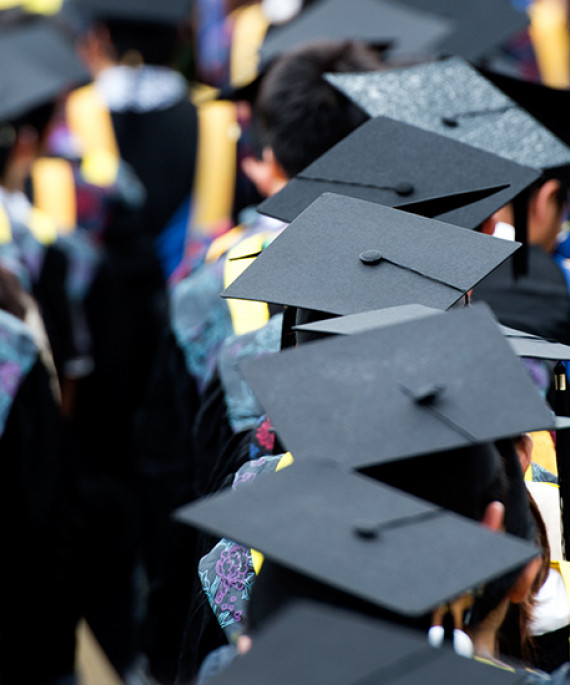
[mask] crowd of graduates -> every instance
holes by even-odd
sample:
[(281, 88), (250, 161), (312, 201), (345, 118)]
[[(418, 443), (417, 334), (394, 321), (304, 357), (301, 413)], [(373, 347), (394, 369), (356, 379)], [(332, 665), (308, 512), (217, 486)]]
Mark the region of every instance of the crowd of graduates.
[(0, 682), (9, 685), (81, 685), (84, 641), (102, 651), (111, 685), (335, 683), (566, 682), (570, 679), (570, 572), (564, 547), (570, 543), (570, 399), (566, 370), (570, 357), (570, 125), (570, 11), (564, 0), (258, 0), (8, 0), (0, 3), (0, 503)]

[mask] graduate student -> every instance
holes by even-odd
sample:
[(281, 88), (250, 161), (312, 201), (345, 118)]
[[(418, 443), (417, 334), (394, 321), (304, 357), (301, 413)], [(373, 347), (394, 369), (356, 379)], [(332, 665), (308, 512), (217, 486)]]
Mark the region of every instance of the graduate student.
[[(219, 297), (226, 284), (245, 268), (250, 260), (231, 261), (233, 257), (255, 253), (274, 238), (283, 224), (256, 214), (253, 209), (243, 222), (212, 245), (206, 264), (174, 287), (172, 295), (172, 334), (166, 339), (140, 419), (136, 447), (139, 472), (145, 495), (145, 512), (161, 512), (145, 528), (147, 562), (152, 574), (156, 602), (150, 605), (149, 627), (168, 624), (172, 637), (163, 654), (169, 654), (169, 668), (176, 671), (178, 660), (177, 640), (181, 640), (188, 613), (180, 597), (200, 599), (191, 577), (198, 559), (192, 555), (188, 532), (170, 521), (170, 513), (178, 506), (204, 494), (221, 451), (234, 432), (235, 425), (228, 421), (225, 389), (219, 382), (216, 370), (217, 356), (224, 341), (230, 334), (256, 330), (265, 325), (270, 313), (266, 304), (233, 303), (229, 305)], [(245, 160), (244, 169), (255, 182), (262, 196), (271, 195), (282, 187), (289, 176), (311, 161), (316, 151), (328, 148), (367, 118), (343, 97), (338, 97), (322, 77), (325, 72), (369, 70), (380, 66), (376, 55), (363, 45), (349, 42), (316, 44), (282, 57), (264, 77), (256, 108), (260, 128), (260, 157)], [(184, 659), (193, 660), (203, 651), (199, 641), (189, 636)], [(286, 136), (295, 136), (295, 159), (289, 145), (274, 153), (272, 144)], [(153, 628), (152, 635), (167, 629)], [(175, 605), (167, 613), (166, 606)]]
[[(511, 98), (464, 60), (455, 57), (378, 74), (330, 77), (331, 82), (372, 116), (387, 116), (475, 146), (516, 162), (541, 169), (541, 176), (520, 200), (501, 209), (483, 229), (488, 232), (498, 227), (504, 237), (515, 235), (527, 243), (523, 258), (501, 268), (476, 289), (473, 298), (488, 301), (504, 325), (568, 343), (570, 306), (564, 262), (555, 263), (552, 258), (566, 209), (570, 164), (570, 147), (551, 131), (545, 116), (538, 115), (550, 105), (552, 93), (539, 93), (530, 114), (517, 100)], [(526, 104), (532, 86), (506, 79), (505, 83)]]
[[(213, 531), (225, 529), (228, 537), (245, 546), (254, 528), (259, 544), (256, 548), (267, 555), (253, 588), (250, 618), (255, 624), (293, 596), (310, 596), (369, 612), (365, 605), (350, 594), (365, 600), (369, 581), (379, 594), (386, 592), (384, 609), (395, 599), (392, 572), (402, 580), (403, 572), (397, 561), (399, 553), (388, 553), (389, 527), (376, 526), (372, 505), (360, 507), (348, 490), (328, 491), (333, 472), (348, 479), (347, 469), (355, 468), (379, 480), (494, 527), (534, 540), (534, 531), (516, 452), (512, 444), (467, 446), (471, 440), (514, 429), (519, 419), (532, 425), (552, 421), (521, 366), (486, 313), (464, 310), (347, 338), (317, 343), (252, 362), (244, 368), (247, 378), (273, 418), (281, 439), (292, 451), (296, 462), (281, 472), (247, 479), (236, 490), (190, 507), (180, 515)], [(477, 596), (465, 626), (459, 608), (454, 627), (469, 632), (477, 649), (484, 618), (504, 604), (505, 596), (520, 602), (531, 586), (538, 567), (534, 563), (520, 576), (515, 572)], [(508, 408), (497, 421), (489, 404), (484, 409), (472, 393), (489, 392), (500, 402), (494, 387), (484, 382), (463, 396), (460, 366), (470, 364), (476, 354), (481, 378), (488, 363), (505, 382), (504, 391), (518, 377), (521, 405), (529, 415), (515, 419)], [(418, 592), (402, 589), (413, 604), (427, 581), (441, 575), (435, 569), (446, 557), (446, 552), (434, 550), (450, 539), (430, 528), (431, 560), (416, 549), (406, 562), (411, 579), (417, 573)], [(345, 531), (347, 527), (379, 550), (378, 566), (370, 559), (361, 565)], [(331, 508), (331, 517), (309, 513), (317, 501)], [(324, 547), (313, 556), (315, 525)], [(424, 360), (411, 366), (407, 363), (423, 348)], [(226, 504), (232, 509), (234, 525), (227, 527)], [(453, 536), (453, 547), (469, 541)], [(329, 520), (331, 538), (322, 535)], [(227, 576), (231, 592), (240, 591)], [(290, 401), (290, 392), (298, 396), (294, 407)], [(234, 563), (232, 578), (241, 578)], [(457, 446), (452, 450), (441, 449), (444, 444)], [(430, 572), (418, 567), (424, 563), (431, 567)], [(381, 557), (390, 570), (382, 571)], [(457, 546), (457, 558), (466, 560)], [(408, 462), (395, 456), (408, 454)], [(481, 410), (469, 410), (471, 402)]]

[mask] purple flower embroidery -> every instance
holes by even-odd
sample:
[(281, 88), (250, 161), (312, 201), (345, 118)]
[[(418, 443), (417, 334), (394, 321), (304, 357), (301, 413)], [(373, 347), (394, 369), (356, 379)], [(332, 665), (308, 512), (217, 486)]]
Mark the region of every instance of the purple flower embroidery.
[(13, 361), (7, 361), (0, 366), (0, 383), (3, 389), (11, 396), (15, 393), (20, 376), (21, 370), (19, 365)]
[(240, 592), (244, 590), (248, 566), (248, 560), (247, 551), (244, 547), (234, 543), (227, 549), (222, 552), (216, 564), (216, 573), (220, 579), (220, 584), (214, 600), (216, 604), (221, 604), (231, 588)]
[(256, 474), (249, 472), (244, 473), (236, 475), (232, 488), (235, 490), (237, 486), (238, 486), (242, 483), (246, 483), (251, 481), (256, 478)]

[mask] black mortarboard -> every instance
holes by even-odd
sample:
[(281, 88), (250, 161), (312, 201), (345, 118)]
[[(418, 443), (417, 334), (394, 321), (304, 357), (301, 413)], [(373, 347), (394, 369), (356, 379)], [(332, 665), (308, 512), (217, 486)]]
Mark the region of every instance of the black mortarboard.
[(362, 468), (415, 456), (484, 443), (554, 426), (554, 419), (521, 363), (506, 341), (487, 307), (473, 306), (352, 336), (331, 338), (243, 364), (242, 372), (276, 429), (283, 444), (298, 460), (327, 458), (338, 460), (356, 468)]
[(327, 74), (327, 80), (373, 117), (384, 116), (434, 132), (487, 151), (523, 165), (532, 166), (555, 175), (563, 173), (570, 175), (570, 148), (551, 133), (548, 129), (461, 58), (453, 58), (404, 68), (364, 74)]
[(568, 344), (570, 340), (570, 321), (567, 313), (570, 306), (569, 292), (566, 280), (560, 268), (551, 257), (539, 245), (528, 245), (527, 250), (529, 267), (528, 274), (517, 279), (513, 275), (512, 263), (506, 262), (499, 266), (496, 270), (477, 285), (472, 294), (472, 301), (482, 300), (489, 304), (500, 322), (513, 328)]
[(519, 682), (520, 674), (501, 669), (459, 656), (447, 648), (435, 649), (427, 645), (426, 637), (378, 619), (373, 620), (351, 612), (305, 601), (294, 603), (256, 635), (251, 652), (235, 660), (224, 673), (211, 681), (212, 685), (343, 685), (367, 685), (396, 683), (400, 685), (439, 685), (450, 682), (474, 685), (484, 682), (488, 685), (507, 685)]
[(500, 328), (510, 345), (518, 356), (556, 361), (565, 361), (570, 360), (570, 346), (554, 341), (550, 341), (535, 335), (501, 325)]
[(321, 40), (356, 40), (380, 47), (394, 47), (398, 54), (434, 54), (434, 46), (442, 42), (453, 30), (453, 22), (432, 13), (405, 6), (401, 3), (393, 0), (318, 0), (291, 21), (281, 27), (276, 27), (269, 32), (260, 49), (260, 61), (264, 65), (295, 47)]
[(429, 0), (401, 0), (402, 4), (429, 12), (453, 21), (455, 29), (438, 45), (439, 55), (460, 55), (472, 61), (483, 62), (512, 38), (528, 27), (529, 21), (527, 14), (514, 9), (510, 0)]
[(188, 16), (193, 0), (68, 0), (70, 10), (77, 12), (93, 19), (171, 24), (177, 24)]
[(358, 474), (348, 472), (331, 463), (296, 463), (292, 466), (259, 479), (246, 488), (209, 497), (180, 509), (176, 516), (180, 520), (260, 551), (270, 560), (359, 599), (404, 616), (421, 616), (443, 603), (523, 565), (537, 554), (535, 546), (507, 535), (497, 535), (471, 520)]
[(343, 316), (338, 316), (296, 325), (292, 329), (310, 333), (334, 335), (352, 335), (383, 327), (419, 319), (436, 314), (442, 314), (443, 310), (416, 304), (410, 304), (365, 311)]
[(378, 117), (364, 123), (302, 171), (279, 192), (260, 204), (258, 211), (285, 221), (291, 221), (323, 192), (333, 192), (360, 198), (388, 206), (403, 208), (425, 216), (435, 217), (466, 228), (476, 228), (487, 218), (522, 192), (540, 177), (540, 172), (440, 135), (384, 117)]
[(487, 69), (479, 68), (482, 74), (562, 140), (570, 145), (570, 129), (566, 114), (568, 110), (570, 99), (570, 90), (553, 88), (549, 87), (544, 84), (525, 80)]
[(80, 62), (72, 44), (67, 38), (50, 20), (38, 16), (26, 18), (20, 22), (8, 23), (0, 27), (0, 61), (9, 67), (4, 68), (0, 77), (0, 122), (9, 122), (42, 105), (51, 102), (68, 90), (89, 80), (88, 74)]
[[(321, 335), (352, 335), (383, 327), (423, 318), (437, 314), (443, 314), (442, 310), (415, 304), (410, 304), (330, 318), (294, 326), (294, 330)], [(570, 360), (570, 346), (554, 341), (550, 341), (535, 335), (505, 326), (499, 325), (501, 331), (517, 356), (550, 360)]]
[(318, 199), (292, 222), (223, 293), (224, 297), (257, 300), (338, 314), (348, 314), (397, 305), (417, 303), (445, 310), (463, 298), (472, 287), (516, 250), (519, 243), (503, 240), (361, 200), (327, 193)]

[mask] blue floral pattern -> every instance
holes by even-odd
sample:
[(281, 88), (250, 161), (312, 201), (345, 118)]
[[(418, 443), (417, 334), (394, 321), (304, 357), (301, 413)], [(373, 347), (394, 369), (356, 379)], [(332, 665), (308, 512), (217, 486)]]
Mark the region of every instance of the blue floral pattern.
[(224, 342), (221, 348), (218, 363), (221, 381), (224, 389), (228, 420), (233, 430), (239, 432), (253, 428), (263, 414), (263, 410), (249, 385), (244, 378), (239, 366), (245, 360), (279, 352), (281, 344), (282, 314), (276, 314), (261, 329), (239, 336), (233, 336)]
[(18, 319), (5, 311), (0, 310), (0, 437), (2, 436), (13, 402), (24, 379), (37, 359), (38, 352), (31, 333), (26, 325)]
[[(198, 570), (200, 581), (209, 603), (219, 623), (230, 643), (234, 642), (247, 629), (247, 608), (256, 576), (250, 550), (226, 538), (222, 538), (211, 551), (200, 560)], [(234, 490), (252, 482), (261, 474), (274, 472), (282, 455), (264, 457), (247, 463), (241, 467), (235, 475), (232, 487)]]
[(199, 391), (202, 391), (208, 382), (215, 368), (218, 353), (223, 342), (233, 331), (230, 313), (226, 302), (219, 297), (223, 287), (223, 259), (216, 262), (205, 264), (189, 277), (175, 286), (172, 292), (172, 328), (178, 344), (183, 351), (188, 371), (197, 381)]

